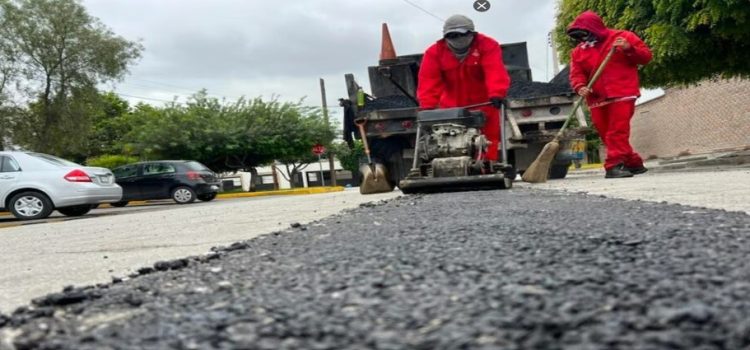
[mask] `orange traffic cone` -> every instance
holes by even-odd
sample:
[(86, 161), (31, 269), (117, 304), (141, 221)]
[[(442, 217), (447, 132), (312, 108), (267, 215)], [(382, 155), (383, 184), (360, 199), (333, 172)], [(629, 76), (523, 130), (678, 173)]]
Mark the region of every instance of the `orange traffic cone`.
[(382, 42), (381, 49), (380, 60), (392, 60), (397, 58), (395, 50), (389, 31), (387, 24), (383, 22), (382, 27)]

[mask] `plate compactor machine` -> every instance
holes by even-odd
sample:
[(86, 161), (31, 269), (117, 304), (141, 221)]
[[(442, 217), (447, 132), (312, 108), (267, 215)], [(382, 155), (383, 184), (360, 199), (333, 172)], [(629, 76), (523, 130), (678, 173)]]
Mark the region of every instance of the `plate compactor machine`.
[[(419, 111), (417, 115), (416, 141), (412, 166), (407, 176), (399, 182), (399, 187), (405, 194), (456, 191), (501, 189), (511, 188), (516, 174), (512, 167), (507, 164), (490, 161), (485, 158), (489, 143), (485, 136), (480, 132), (486, 121), (482, 111), (472, 111), (468, 107)], [(503, 145), (503, 159), (508, 158)]]

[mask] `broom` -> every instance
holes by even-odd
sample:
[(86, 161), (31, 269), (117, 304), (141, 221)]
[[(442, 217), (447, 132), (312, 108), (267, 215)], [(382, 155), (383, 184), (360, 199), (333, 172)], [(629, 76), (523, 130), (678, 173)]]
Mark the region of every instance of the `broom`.
[[(552, 140), (544, 146), (539, 155), (525, 171), (522, 176), (522, 180), (529, 183), (542, 183), (547, 181), (551, 164), (560, 148), (559, 138), (561, 137), (568, 126), (570, 121), (580, 107), (584, 98), (579, 97), (564, 124)], [(605, 58), (599, 66), (587, 86), (590, 89), (599, 77), (608, 63), (616, 49), (614, 46), (609, 51)]]

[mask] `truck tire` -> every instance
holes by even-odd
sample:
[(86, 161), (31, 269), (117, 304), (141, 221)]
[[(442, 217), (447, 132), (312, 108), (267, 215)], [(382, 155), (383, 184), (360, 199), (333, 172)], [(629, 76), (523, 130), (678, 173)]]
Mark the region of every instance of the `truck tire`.
[(567, 175), (570, 166), (569, 162), (565, 164), (552, 164), (550, 168), (549, 177), (551, 179), (564, 179)]
[(371, 146), (373, 157), (375, 162), (379, 162), (385, 166), (388, 172), (389, 182), (393, 187), (397, 186), (400, 181), (406, 176), (411, 166), (403, 157), (403, 150), (408, 147), (408, 143), (406, 139), (399, 137), (391, 137), (384, 139), (374, 139)]
[(399, 182), (405, 178), (411, 168), (411, 164), (403, 156), (403, 149), (398, 152), (392, 154), (391, 158), (388, 164), (389, 177), (394, 187), (398, 186)]

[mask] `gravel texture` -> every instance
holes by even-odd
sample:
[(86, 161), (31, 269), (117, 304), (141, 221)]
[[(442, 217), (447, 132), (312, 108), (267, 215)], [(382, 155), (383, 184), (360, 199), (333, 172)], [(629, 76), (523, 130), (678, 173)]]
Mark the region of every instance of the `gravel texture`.
[(559, 84), (570, 85), (570, 78), (569, 80), (570, 71), (569, 66), (567, 66), (559, 72), (551, 81), (550, 79), (550, 83), (555, 84)]
[(360, 110), (363, 112), (367, 112), (377, 110), (389, 109), (406, 108), (417, 107), (417, 104), (410, 98), (406, 96), (400, 95), (393, 95), (391, 96), (385, 96), (381, 97), (371, 100), (365, 102), (365, 106)]
[[(506, 97), (510, 99), (529, 99), (565, 95), (574, 94), (568, 83), (550, 83), (540, 82), (512, 81)], [(394, 95), (388, 96), (380, 97), (370, 101), (366, 101), (365, 105), (362, 109), (363, 112), (367, 112), (377, 110), (403, 108), (417, 107), (413, 100), (406, 96)]]
[(507, 98), (512, 99), (527, 99), (565, 95), (572, 94), (573, 92), (569, 84), (562, 84), (538, 82), (513, 81), (508, 91)]
[(0, 348), (35, 349), (562, 349), (736, 349), (750, 347), (750, 243), (750, 217), (744, 213), (562, 193), (520, 189), (504, 191), (474, 192), (402, 197), (385, 203), (366, 204), (347, 213), (217, 249), (204, 256), (159, 263), (130, 277), (99, 286), (73, 288), (36, 300), (33, 307), (19, 309), (11, 315), (0, 316)]

